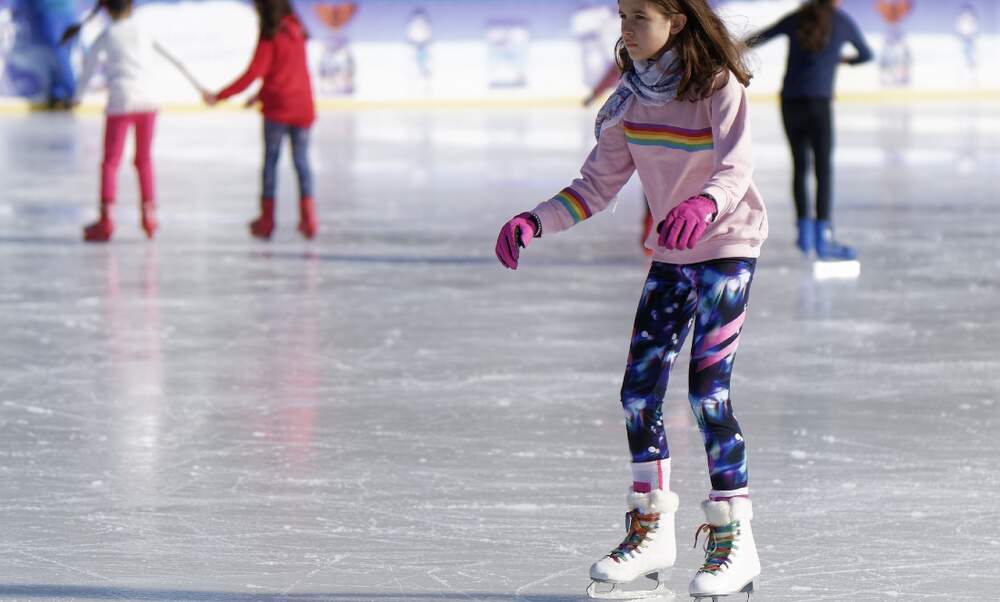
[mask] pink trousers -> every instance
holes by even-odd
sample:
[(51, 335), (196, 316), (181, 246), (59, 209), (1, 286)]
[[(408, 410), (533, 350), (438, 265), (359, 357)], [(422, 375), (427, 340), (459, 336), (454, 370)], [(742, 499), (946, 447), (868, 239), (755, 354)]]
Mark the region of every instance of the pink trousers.
[(104, 205), (114, 203), (117, 190), (117, 173), (121, 160), (127, 134), (130, 126), (135, 126), (135, 155), (134, 164), (138, 172), (143, 205), (155, 202), (155, 186), (151, 152), (156, 116), (156, 112), (143, 112), (106, 116), (106, 122), (104, 144), (104, 156), (102, 164), (101, 191), (101, 200)]

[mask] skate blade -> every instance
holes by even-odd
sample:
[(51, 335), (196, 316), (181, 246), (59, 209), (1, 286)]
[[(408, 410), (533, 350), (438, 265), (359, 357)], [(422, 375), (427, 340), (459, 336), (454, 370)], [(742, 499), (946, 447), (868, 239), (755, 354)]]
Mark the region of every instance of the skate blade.
[(818, 280), (849, 279), (856, 279), (860, 277), (861, 269), (861, 262), (856, 260), (844, 261), (824, 261), (818, 260), (813, 263), (813, 275)]
[(714, 602), (718, 602), (718, 599), (736, 596), (746, 595), (748, 602), (751, 594), (754, 593), (754, 585), (753, 581), (751, 581), (738, 591), (724, 594), (691, 594), (692, 598), (697, 601), (710, 599)]
[[(618, 589), (622, 584), (606, 582), (592, 581), (587, 590), (588, 597), (592, 599), (613, 600), (636, 600), (655, 599), (669, 602), (676, 599), (676, 594), (667, 588), (667, 584), (651, 574), (646, 576), (658, 580), (656, 588), (645, 590), (628, 590)], [(603, 591), (598, 589), (598, 585), (608, 585), (610, 589)]]

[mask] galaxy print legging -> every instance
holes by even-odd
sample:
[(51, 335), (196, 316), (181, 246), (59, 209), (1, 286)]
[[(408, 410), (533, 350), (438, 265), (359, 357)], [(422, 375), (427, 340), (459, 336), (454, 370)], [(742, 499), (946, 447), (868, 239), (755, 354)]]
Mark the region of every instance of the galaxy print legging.
[(622, 390), (622, 399), (633, 463), (647, 462), (670, 457), (662, 415), (662, 406), (671, 368), (693, 324), (694, 335), (689, 372), (689, 400), (705, 444), (713, 491), (732, 491), (748, 487), (745, 445), (740, 427), (733, 413), (730, 397), (730, 382), (735, 355), (746, 314), (750, 287), (756, 263), (754, 259), (733, 258), (688, 265), (653, 262), (638, 306)]

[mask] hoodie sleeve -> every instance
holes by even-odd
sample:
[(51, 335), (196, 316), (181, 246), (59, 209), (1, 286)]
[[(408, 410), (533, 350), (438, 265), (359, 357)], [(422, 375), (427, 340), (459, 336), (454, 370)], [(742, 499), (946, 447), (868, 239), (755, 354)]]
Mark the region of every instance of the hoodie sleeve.
[(77, 80), (77, 85), (74, 102), (79, 102), (86, 93), (88, 87), (91, 80), (96, 72), (102, 58), (107, 36), (106, 31), (101, 33), (91, 46), (85, 51), (82, 70)]
[(252, 60), (246, 71), (238, 79), (218, 93), (218, 99), (222, 100), (232, 96), (241, 92), (251, 85), (255, 80), (264, 76), (270, 68), (273, 60), (274, 48), (274, 41), (261, 38), (259, 41)]
[(635, 166), (625, 138), (623, 121), (602, 132), (599, 141), (586, 160), (581, 170), (581, 176), (553, 197), (539, 204), (533, 211), (541, 221), (543, 234), (558, 232), (567, 229), (605, 209), (635, 171)]
[(751, 183), (753, 171), (752, 143), (748, 121), (746, 88), (730, 73), (727, 84), (712, 95), (709, 100), (714, 147), (714, 172), (704, 187), (703, 192), (709, 194), (716, 200), (718, 216), (734, 211), (746, 193)]

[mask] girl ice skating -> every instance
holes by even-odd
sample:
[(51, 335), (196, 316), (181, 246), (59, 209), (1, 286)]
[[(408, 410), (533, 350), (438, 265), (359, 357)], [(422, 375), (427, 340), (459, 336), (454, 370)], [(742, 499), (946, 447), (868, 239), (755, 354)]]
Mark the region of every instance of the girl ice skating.
[[(176, 62), (132, 17), (132, 0), (100, 0), (86, 19), (91, 19), (104, 9), (112, 21), (86, 52), (74, 104), (78, 103), (90, 80), (99, 66), (103, 63), (108, 94), (103, 158), (101, 172), (100, 218), (84, 229), (84, 240), (94, 242), (109, 241), (114, 231), (113, 209), (117, 191), (117, 173), (129, 127), (135, 127), (135, 165), (139, 176), (141, 195), (141, 225), (148, 238), (152, 238), (158, 226), (155, 210), (155, 184), (151, 150), (157, 111), (157, 103), (151, 91), (151, 69), (155, 51)], [(67, 29), (63, 36), (64, 43), (76, 36), (82, 27), (78, 24)]]
[(300, 198), (300, 218), (298, 229), (304, 237), (311, 239), (315, 236), (318, 226), (313, 197), (313, 181), (308, 156), (310, 129), (315, 117), (313, 94), (306, 58), (306, 32), (287, 0), (254, 0), (260, 20), (260, 37), (250, 66), (237, 80), (216, 94), (204, 93), (204, 100), (211, 105), (241, 92), (259, 78), (264, 80), (258, 96), (264, 117), (263, 134), (265, 151), (259, 217), (250, 224), (251, 235), (269, 240), (275, 227), (274, 215), (277, 165), (282, 141), (287, 135), (291, 140), (293, 161), (298, 178)]
[(669, 373), (689, 330), (693, 329), (689, 400), (703, 437), (712, 489), (701, 505), (707, 520), (698, 532), (708, 532), (707, 555), (688, 587), (694, 597), (717, 597), (750, 590), (761, 569), (750, 524), (753, 515), (748, 486), (746, 443), (731, 406), (730, 382), (735, 354), (746, 317), (751, 280), (767, 229), (765, 206), (752, 180), (752, 157), (745, 86), (751, 78), (736, 44), (705, 0), (619, 0), (622, 35), (616, 50), (622, 81), (597, 116), (597, 144), (583, 165), (581, 177), (550, 199), (511, 219), (501, 230), (495, 251), (504, 266), (517, 269), (521, 250), (535, 240), (565, 230), (603, 210), (636, 170), (657, 227), (646, 240), (654, 258), (639, 302), (621, 394), (631, 455), (633, 486), (628, 498), (629, 530), (621, 544), (591, 567), (591, 597), (627, 597), (616, 586), (668, 568), (675, 563), (674, 517), (680, 499), (669, 488), (670, 456), (661, 411)]

